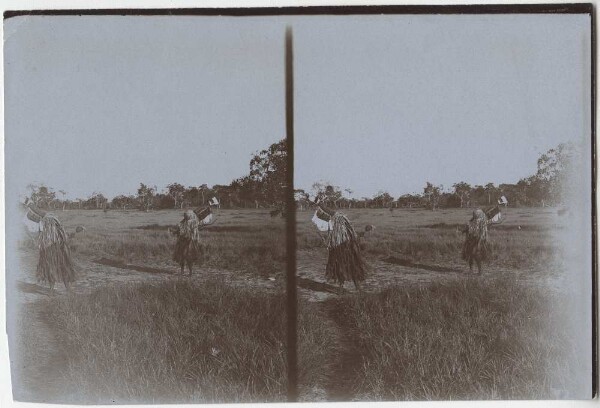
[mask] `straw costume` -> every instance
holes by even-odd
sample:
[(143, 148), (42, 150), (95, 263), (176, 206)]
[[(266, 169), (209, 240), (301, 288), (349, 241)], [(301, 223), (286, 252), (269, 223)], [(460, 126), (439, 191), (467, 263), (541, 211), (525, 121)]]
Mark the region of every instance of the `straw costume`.
[(186, 211), (175, 232), (177, 239), (173, 256), (173, 260), (179, 264), (183, 275), (185, 265), (187, 264), (190, 277), (192, 274), (192, 267), (195, 262), (203, 261), (203, 249), (200, 240), (200, 229), (205, 224), (204, 220), (213, 217), (209, 206), (200, 210), (193, 211), (191, 210)]
[(491, 249), (488, 240), (488, 225), (492, 223), (491, 220), (496, 218), (500, 212), (497, 206), (486, 211), (479, 209), (473, 210), (473, 215), (465, 230), (466, 238), (463, 247), (462, 254), (463, 260), (468, 261), (470, 269), (472, 272), (474, 260), (476, 262), (479, 275), (482, 268), (481, 263), (488, 258), (491, 253)]
[(56, 282), (63, 282), (67, 290), (70, 290), (70, 283), (76, 280), (76, 276), (67, 240), (67, 234), (57, 218), (52, 214), (36, 208), (30, 203), (28, 206), (27, 219), (38, 223), (40, 231), (38, 237), (39, 258), (36, 273), (38, 281), (48, 283), (52, 291)]
[(352, 281), (357, 289), (360, 289), (360, 282), (364, 281), (366, 277), (366, 264), (362, 256), (358, 239), (354, 229), (346, 216), (342, 213), (330, 210), (317, 203), (318, 208), (312, 221), (321, 229), (318, 225), (324, 225), (323, 222), (327, 222), (327, 229), (328, 233), (325, 243), (329, 252), (325, 276), (328, 281), (334, 281), (342, 287), (346, 281)]

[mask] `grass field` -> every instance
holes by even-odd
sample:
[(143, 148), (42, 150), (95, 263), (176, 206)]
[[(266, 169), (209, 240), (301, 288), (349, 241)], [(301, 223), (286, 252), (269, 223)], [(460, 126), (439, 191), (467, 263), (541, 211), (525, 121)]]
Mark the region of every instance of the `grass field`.
[(101, 288), (88, 295), (63, 297), (49, 302), (48, 309), (52, 325), (58, 330), (68, 351), (68, 379), (90, 403), (125, 402), (170, 403), (189, 403), (271, 401), (285, 401), (285, 333), (284, 294), (275, 295), (229, 287), (223, 282), (207, 280), (200, 285), (184, 280), (159, 284), (140, 284)]
[[(78, 234), (71, 242), (72, 249), (76, 255), (93, 258), (105, 257), (126, 263), (141, 263), (145, 265), (175, 265), (171, 260), (175, 240), (167, 230), (169, 226), (174, 226), (181, 220), (183, 211), (179, 210), (165, 210), (145, 213), (137, 211), (66, 211), (57, 213), (67, 230), (73, 232), (78, 224), (86, 228), (85, 234)], [(284, 220), (278, 217), (272, 219), (266, 210), (216, 210), (217, 222), (201, 232), (207, 257), (204, 266), (241, 271), (264, 276), (270, 276), (282, 273), (285, 267), (285, 259)]]
[[(457, 229), (469, 220), (472, 210), (386, 210), (354, 209), (345, 211), (359, 232), (368, 224), (376, 227), (360, 241), (371, 270), (362, 294), (351, 289), (340, 295), (323, 282), (327, 253), (306, 211), (297, 213), (299, 283), (298, 352), (301, 399), (309, 401), (333, 400), (563, 398), (574, 395), (580, 354), (575, 353), (575, 329), (569, 327), (566, 295), (547, 286), (546, 279), (561, 273), (561, 247), (556, 239), (566, 224), (553, 209), (507, 209), (505, 222), (489, 230), (493, 253), (480, 276), (470, 275), (460, 253), (464, 236)], [(71, 389), (69, 402), (220, 402), (281, 401), (285, 399), (285, 220), (270, 217), (267, 210), (218, 210), (216, 223), (201, 232), (208, 256), (191, 278), (177, 276), (178, 266), (170, 259), (175, 240), (167, 230), (181, 219), (182, 210), (147, 212), (130, 211), (68, 211), (56, 213), (69, 234), (80, 224), (87, 229), (69, 240), (80, 275), (73, 294), (48, 298), (34, 285), (36, 248), (25, 242), (21, 249), (29, 263), (23, 269), (23, 289), (36, 295), (34, 304), (24, 303), (23, 345), (29, 369), (33, 389), (49, 390), (43, 381), (52, 375), (57, 396)]]
[(576, 372), (585, 362), (575, 350), (577, 331), (569, 324), (567, 299), (543, 293), (538, 289), (526, 288), (505, 279), (486, 280), (470, 279), (466, 281), (409, 288), (393, 286), (381, 292), (343, 297), (331, 300), (331, 306), (339, 315), (339, 320), (355, 341), (347, 351), (355, 363), (349, 386), (357, 400), (421, 400), (548, 399), (575, 398), (581, 390), (581, 376)]
[[(392, 212), (386, 209), (345, 209), (340, 211), (346, 213), (357, 231), (363, 231), (366, 225), (372, 225), (376, 228), (362, 240), (365, 255), (371, 259), (393, 256), (399, 256), (415, 261), (423, 261), (450, 264), (462, 263), (460, 256), (464, 236), (458, 229), (467, 223), (472, 214), (473, 209), (442, 209), (435, 211), (420, 209), (397, 209)], [(509, 208), (502, 211), (507, 219), (501, 224), (491, 227), (490, 232), (490, 239), (493, 252), (489, 264), (511, 268), (524, 268), (545, 266), (559, 256), (560, 247), (553, 238), (564, 226), (564, 220), (557, 216), (556, 209), (550, 208)], [(298, 250), (303, 251), (318, 250), (322, 248), (323, 244), (310, 220), (312, 213), (305, 211), (297, 213), (298, 227)]]
[[(469, 220), (473, 209), (447, 209), (434, 212), (420, 209), (381, 210), (361, 209), (343, 210), (359, 232), (368, 224), (376, 227), (360, 241), (371, 272), (362, 293), (351, 290), (344, 295), (324, 296), (321, 305), (319, 319), (324, 322), (318, 329), (331, 338), (325, 384), (331, 400), (541, 399), (570, 398), (581, 393), (582, 354), (575, 352), (578, 334), (569, 317), (578, 312), (570, 304), (569, 294), (549, 284), (550, 279), (562, 273), (560, 259), (563, 252), (558, 238), (567, 221), (558, 216), (555, 209), (509, 209), (504, 211), (506, 218), (502, 224), (491, 227), (490, 236), (493, 254), (485, 264), (483, 276), (471, 275), (460, 255), (464, 236), (458, 229)], [(319, 277), (323, 280), (327, 253), (310, 219), (313, 213), (299, 211), (298, 216), (298, 268), (302, 276)]]
[[(36, 247), (25, 240), (22, 246), (24, 265), (19, 288), (34, 302), (23, 303), (20, 337), (24, 338), (21, 354), (29, 362), (23, 377), (31, 389), (19, 392), (34, 400), (75, 403), (178, 402), (186, 403), (284, 401), (286, 388), (284, 283), (285, 257), (284, 220), (279, 217), (271, 218), (267, 210), (216, 210), (216, 222), (201, 232), (206, 258), (202, 264), (195, 266), (192, 278), (177, 275), (179, 268), (171, 259), (175, 241), (167, 229), (181, 220), (182, 210), (152, 212), (124, 211), (55, 211), (68, 233), (73, 233), (77, 226), (83, 226), (86, 232), (74, 234), (69, 241), (79, 277), (74, 286), (74, 293), (48, 297), (44, 288), (35, 284)], [(307, 371), (307, 378), (318, 377)], [(45, 385), (50, 377), (52, 386)]]

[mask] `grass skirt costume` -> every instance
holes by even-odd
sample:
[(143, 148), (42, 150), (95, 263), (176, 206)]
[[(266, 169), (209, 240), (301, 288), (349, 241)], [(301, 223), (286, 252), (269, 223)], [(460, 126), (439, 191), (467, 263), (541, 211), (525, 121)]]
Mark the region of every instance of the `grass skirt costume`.
[(488, 218), (485, 212), (480, 209), (473, 210), (473, 216), (467, 225), (466, 234), (466, 238), (463, 246), (462, 255), (463, 260), (467, 261), (476, 260), (482, 261), (487, 259), (491, 252), (488, 240)]
[(325, 276), (328, 281), (333, 281), (341, 285), (348, 281), (352, 281), (358, 288), (358, 283), (365, 280), (367, 267), (361, 252), (360, 245), (355, 231), (347, 217), (344, 214), (321, 208), (320, 210), (319, 217), (328, 218), (330, 227), (326, 243), (329, 253)]
[(193, 210), (189, 210), (184, 213), (184, 219), (178, 224), (177, 235), (177, 242), (176, 242), (173, 256), (173, 260), (179, 264), (190, 263), (197, 261), (201, 261), (203, 257), (203, 252), (200, 240), (200, 229), (201, 223)]
[(57, 282), (62, 282), (66, 285), (76, 280), (76, 275), (69, 247), (67, 241), (67, 234), (57, 218), (52, 214), (30, 208), (28, 212), (27, 217), (31, 220), (39, 223), (40, 227), (40, 232), (38, 238), (39, 257), (36, 274), (39, 282), (49, 283), (52, 287)]

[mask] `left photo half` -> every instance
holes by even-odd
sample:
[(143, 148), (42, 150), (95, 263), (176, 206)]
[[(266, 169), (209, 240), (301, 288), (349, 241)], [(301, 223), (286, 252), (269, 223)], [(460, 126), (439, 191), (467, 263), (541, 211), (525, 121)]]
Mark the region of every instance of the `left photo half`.
[(284, 21), (267, 17), (88, 15), (81, 16), (23, 15), (4, 19), (6, 268), (7, 325), (13, 399), (24, 402), (89, 404), (269, 402), (285, 401), (287, 392), (286, 321), (286, 214), (288, 146), (286, 139)]

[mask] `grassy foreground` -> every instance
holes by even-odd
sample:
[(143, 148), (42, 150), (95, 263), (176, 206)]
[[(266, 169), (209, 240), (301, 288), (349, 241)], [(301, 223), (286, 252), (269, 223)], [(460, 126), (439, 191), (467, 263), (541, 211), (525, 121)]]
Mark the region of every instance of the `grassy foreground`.
[[(381, 292), (342, 296), (326, 302), (324, 310), (318, 304), (303, 302), (299, 305), (298, 350), (300, 393), (310, 400), (313, 390), (322, 389), (330, 399), (346, 393), (359, 400), (542, 399), (568, 398), (578, 385), (577, 367), (582, 364), (573, 345), (576, 334), (565, 318), (569, 313), (568, 302), (533, 287), (523, 287), (513, 281), (469, 279), (451, 283), (406, 287), (392, 287)], [(51, 327), (63, 347), (62, 354), (67, 356), (67, 383), (88, 403), (152, 402), (157, 403), (259, 402), (282, 401), (286, 399), (285, 294), (252, 291), (228, 286), (217, 279), (199, 284), (182, 280), (152, 284), (141, 284), (101, 288), (88, 295), (55, 297), (45, 304)], [(548, 305), (562, 305), (553, 309)]]
[[(231, 287), (218, 279), (198, 284), (183, 280), (156, 284), (133, 284), (125, 286), (101, 288), (88, 295), (57, 297), (42, 305), (51, 320), (51, 327), (63, 345), (68, 359), (67, 381), (85, 403), (143, 403), (273, 402), (286, 400), (286, 334), (285, 295)], [(313, 317), (317, 306), (307, 305), (298, 315), (300, 352), (306, 359), (299, 362), (299, 379), (304, 393), (319, 385), (325, 378), (324, 362), (333, 343), (326, 323)]]
[(285, 401), (286, 377), (285, 348), (285, 300), (283, 295), (252, 292), (226, 286), (224, 282), (212, 281), (197, 285), (182, 280), (157, 284), (140, 284), (121, 287), (105, 287), (85, 296), (74, 296), (52, 299), (48, 305), (54, 327), (68, 350), (68, 381), (76, 387), (88, 403), (125, 402), (194, 402)]
[[(355, 393), (354, 398), (362, 400), (439, 400), (462, 399), (545, 399), (568, 398), (577, 386), (576, 369), (578, 363), (577, 354), (573, 349), (574, 334), (565, 318), (567, 306), (556, 299), (549, 301), (548, 294), (532, 288), (519, 287), (516, 283), (505, 280), (483, 281), (475, 279), (467, 281), (410, 288), (393, 287), (376, 294), (366, 294), (333, 299), (331, 303), (341, 317), (339, 323), (354, 341), (355, 368), (354, 383), (345, 386)], [(547, 306), (560, 304), (566, 307), (558, 310)]]

